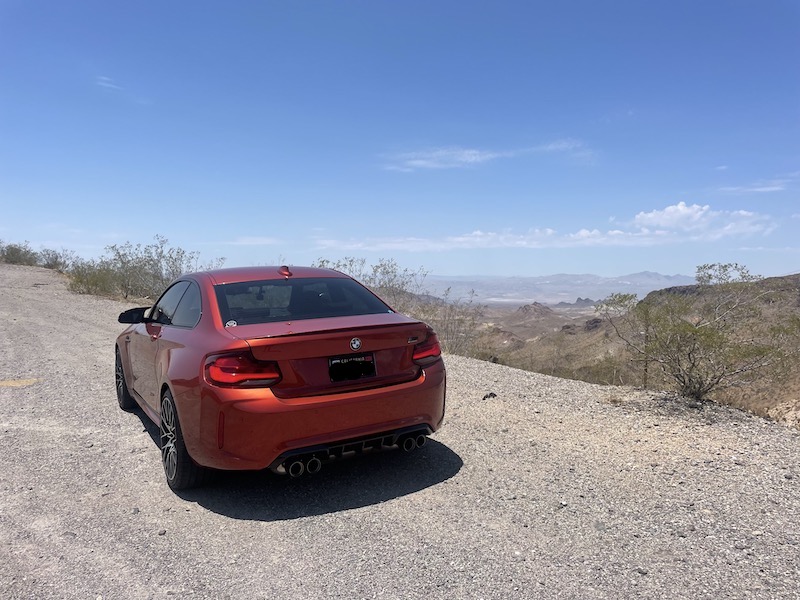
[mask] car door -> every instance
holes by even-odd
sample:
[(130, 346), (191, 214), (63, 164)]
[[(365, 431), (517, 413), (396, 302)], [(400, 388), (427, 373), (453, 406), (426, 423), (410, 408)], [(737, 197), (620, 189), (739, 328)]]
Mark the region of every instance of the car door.
[(180, 301), (190, 284), (188, 281), (179, 281), (166, 290), (154, 306), (147, 322), (137, 325), (131, 340), (131, 359), (132, 367), (135, 377), (133, 382), (134, 390), (155, 413), (160, 413), (160, 396), (158, 370), (159, 346), (164, 327), (169, 326)]

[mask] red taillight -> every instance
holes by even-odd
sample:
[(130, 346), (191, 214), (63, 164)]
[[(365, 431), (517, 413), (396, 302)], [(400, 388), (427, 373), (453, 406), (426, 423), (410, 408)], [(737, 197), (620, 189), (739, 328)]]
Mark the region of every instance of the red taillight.
[(257, 361), (248, 351), (238, 354), (212, 357), (206, 366), (206, 377), (209, 382), (218, 385), (252, 387), (268, 387), (280, 382), (281, 374), (277, 363)]
[(424, 342), (415, 345), (412, 358), (415, 363), (421, 366), (426, 366), (432, 364), (441, 358), (441, 347), (436, 333), (431, 333)]

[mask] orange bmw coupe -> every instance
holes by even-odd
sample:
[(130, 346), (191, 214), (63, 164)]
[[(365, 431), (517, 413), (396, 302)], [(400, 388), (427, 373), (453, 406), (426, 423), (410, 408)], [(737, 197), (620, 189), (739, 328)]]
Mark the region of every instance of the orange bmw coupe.
[(286, 266), (223, 269), (186, 275), (173, 282), (153, 306), (123, 311), (118, 321), (129, 325), (116, 340), (115, 379), (119, 405), (128, 411), (138, 404), (160, 429), (162, 463), (168, 484), (174, 491), (201, 485), (210, 469), (241, 470), (266, 469), (294, 477), (319, 471), (324, 463), (367, 451), (399, 447), (409, 452), (420, 445), (443, 424), (445, 405), (446, 374), (436, 333), (423, 322), (397, 313), (372, 292), (348, 276), (335, 270)]

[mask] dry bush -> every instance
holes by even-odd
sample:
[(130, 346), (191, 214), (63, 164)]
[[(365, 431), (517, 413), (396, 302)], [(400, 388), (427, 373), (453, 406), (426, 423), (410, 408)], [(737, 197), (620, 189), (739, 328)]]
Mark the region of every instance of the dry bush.
[(763, 311), (770, 303), (785, 302), (779, 298), (786, 291), (760, 283), (761, 278), (753, 275), (741, 264), (702, 264), (697, 271), (697, 285), (654, 292), (639, 302), (633, 294), (613, 294), (597, 310), (609, 323), (641, 366), (643, 386), (651, 385), (651, 374), (656, 374), (669, 381), (679, 394), (698, 400), (705, 400), (718, 391), (766, 380), (775, 381), (781, 378), (798, 353), (798, 342), (800, 338), (800, 319), (791, 313), (775, 314), (765, 319)]
[(312, 266), (333, 269), (347, 274), (372, 290), (397, 312), (408, 315), (426, 322), (437, 332), (443, 351), (472, 357), (476, 352), (476, 342), (484, 307), (476, 302), (473, 294), (466, 298), (452, 298), (449, 288), (441, 298), (429, 294), (423, 284), (428, 272), (421, 268), (414, 270), (400, 267), (394, 259), (381, 259), (373, 264), (368, 264), (365, 258), (346, 257), (336, 261), (319, 259)]
[(82, 294), (115, 297), (119, 296), (118, 275), (111, 264), (104, 260), (78, 260), (73, 263), (68, 273), (70, 279), (68, 287), (72, 292)]
[(8, 264), (24, 265), (29, 266), (37, 266), (39, 263), (39, 254), (31, 248), (29, 242), (26, 241), (21, 244), (15, 243), (6, 244), (0, 241), (0, 262), (4, 262)]
[(222, 265), (225, 259), (218, 259), (207, 264), (199, 264), (199, 252), (188, 252), (181, 248), (170, 247), (167, 239), (161, 236), (155, 236), (155, 242), (147, 245), (126, 243), (106, 247), (104, 256), (97, 260), (75, 261), (67, 273), (72, 277), (71, 289), (79, 293), (119, 296), (126, 298), (156, 298), (174, 280), (187, 272), (217, 268)]

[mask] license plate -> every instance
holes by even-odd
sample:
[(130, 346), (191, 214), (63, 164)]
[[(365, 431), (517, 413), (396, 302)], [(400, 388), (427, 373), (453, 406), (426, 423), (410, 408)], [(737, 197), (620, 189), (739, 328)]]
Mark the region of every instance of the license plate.
[(370, 377), (374, 377), (376, 373), (374, 359), (374, 355), (370, 354), (353, 355), (329, 358), (329, 374), (332, 382), (337, 382), (355, 380)]

